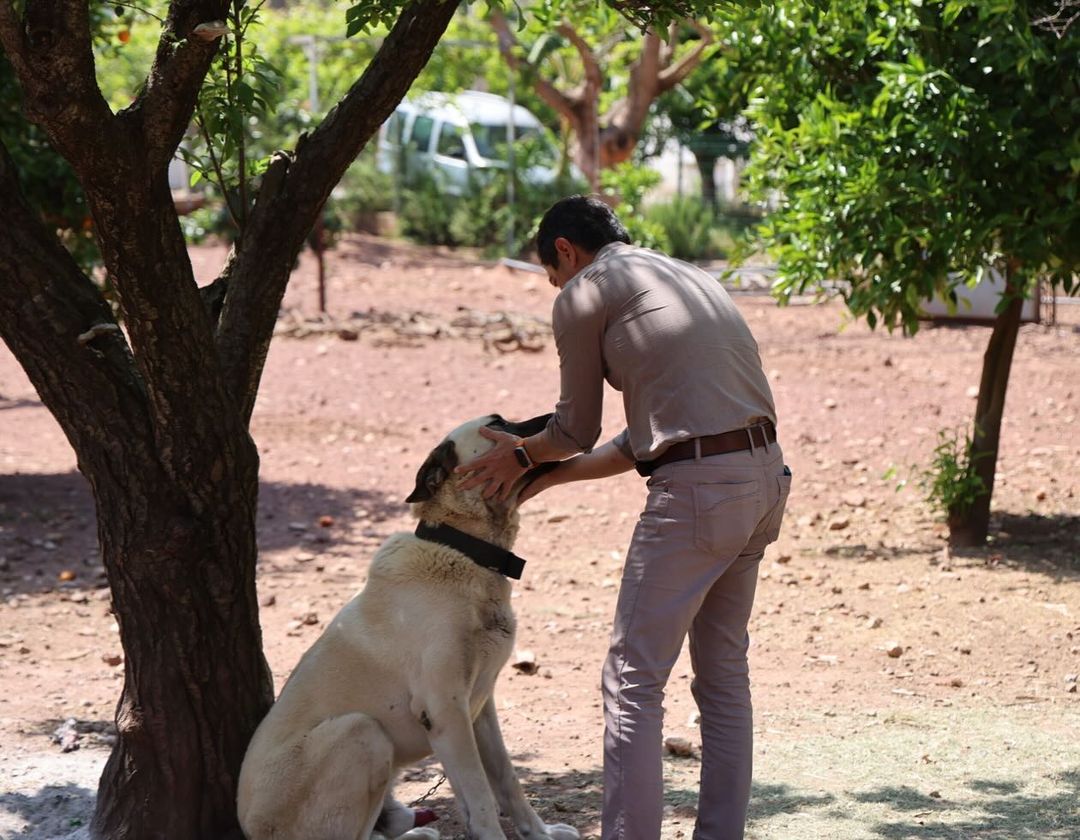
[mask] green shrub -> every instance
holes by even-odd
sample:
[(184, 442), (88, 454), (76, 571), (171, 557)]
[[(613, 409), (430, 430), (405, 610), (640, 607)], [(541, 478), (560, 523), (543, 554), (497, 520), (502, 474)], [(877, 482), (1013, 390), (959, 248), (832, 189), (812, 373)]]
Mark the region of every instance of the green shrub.
[(347, 171), (328, 201), (328, 206), (334, 215), (339, 217), (343, 228), (352, 230), (369, 228), (374, 214), (394, 209), (394, 189), (392, 176), (378, 170), (373, 142), (357, 158)]
[(424, 175), (417, 179), (413, 186), (404, 192), (398, 212), (398, 228), (403, 235), (423, 244), (456, 244), (451, 234), (450, 226), (453, 209), (452, 204), (435, 178), (430, 175)]
[(677, 198), (672, 201), (651, 205), (644, 212), (645, 220), (663, 230), (668, 252), (673, 256), (690, 261), (720, 257), (717, 239), (714, 234), (718, 233), (718, 218), (707, 204), (697, 199), (689, 198)]
[(964, 515), (978, 497), (986, 494), (987, 488), (981, 477), (975, 472), (971, 437), (957, 430), (941, 430), (938, 434), (938, 442), (929, 468), (921, 472), (919, 483), (924, 492), (927, 501), (935, 511), (945, 515)]
[(615, 209), (634, 243), (649, 248), (668, 251), (669, 245), (664, 228), (646, 218), (643, 210), (643, 202), (645, 194), (660, 182), (662, 176), (654, 170), (631, 161), (626, 161), (610, 169), (603, 170), (600, 174), (601, 190), (616, 200)]

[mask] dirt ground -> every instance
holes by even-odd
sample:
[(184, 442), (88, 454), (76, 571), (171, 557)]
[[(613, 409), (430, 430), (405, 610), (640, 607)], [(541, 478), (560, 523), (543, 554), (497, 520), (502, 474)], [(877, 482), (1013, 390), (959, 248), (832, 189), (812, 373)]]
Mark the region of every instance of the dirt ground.
[[(926, 463), (940, 429), (969, 426), (987, 329), (927, 326), (911, 340), (848, 323), (839, 304), (777, 306), (764, 294), (739, 294), (736, 300), (755, 332), (778, 402), (780, 436), (796, 479), (782, 537), (765, 555), (751, 631), (757, 763), (748, 837), (762, 840), (817, 838), (1080, 838), (1080, 444), (1080, 306), (1059, 306), (1057, 326), (1023, 326), (1013, 367), (994, 500), (993, 541), (983, 550), (950, 555), (944, 532), (913, 486), (897, 491), (897, 478)], [(557, 356), (544, 328), (554, 293), (542, 276), (364, 237), (347, 241), (329, 256), (328, 309), (348, 330), (311, 331), (316, 300), (312, 257), (306, 253), (293, 279), (252, 424), (262, 459), (259, 584), (265, 645), (277, 685), (365, 577), (370, 555), (387, 534), (414, 526), (403, 500), (428, 449), (461, 420), (494, 411), (519, 419), (551, 410), (557, 395)], [(91, 499), (68, 444), (6, 348), (0, 349), (0, 837), (78, 836), (91, 811), (124, 668), (98, 557)], [(519, 648), (535, 654), (536, 674), (507, 667), (496, 690), (506, 740), (541, 815), (598, 836), (602, 726), (598, 682), (625, 548), (645, 495), (641, 479), (630, 473), (608, 481), (558, 488), (525, 505), (517, 552), (530, 562), (515, 589)], [(685, 656), (669, 683), (665, 735), (687, 739), (694, 753), (665, 759), (669, 805), (663, 838), (691, 836), (699, 742)], [(439, 782), (439, 767), (432, 762), (408, 772), (398, 790), (408, 802)], [(425, 800), (441, 813), (444, 837), (461, 835), (447, 784)], [(201, 277), (212, 277), (225, 251), (202, 247), (193, 254)], [(604, 434), (621, 428), (619, 395), (608, 394)], [(525, 345), (497, 341), (508, 323)]]

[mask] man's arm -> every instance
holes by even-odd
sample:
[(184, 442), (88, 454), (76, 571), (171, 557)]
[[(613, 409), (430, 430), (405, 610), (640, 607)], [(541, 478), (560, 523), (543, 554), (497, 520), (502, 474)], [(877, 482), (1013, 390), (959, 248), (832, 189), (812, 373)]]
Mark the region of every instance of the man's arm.
[(629, 459), (618, 445), (617, 438), (587, 453), (560, 462), (552, 469), (539, 475), (523, 488), (518, 498), (521, 503), (554, 486), (576, 481), (604, 478), (626, 472), (634, 467), (634, 461)]
[[(485, 498), (507, 499), (516, 483), (527, 471), (518, 464), (513, 449), (523, 444), (534, 462), (545, 462), (544, 432), (525, 439), (503, 432), (484, 427), (479, 430), (481, 435), (496, 442), (494, 447), (471, 461), (456, 468), (455, 473), (472, 473), (462, 486), (464, 490), (486, 482)], [(553, 486), (574, 481), (603, 478), (628, 471), (636, 464), (624, 450), (626, 432), (615, 438), (585, 454), (575, 456), (540, 474), (521, 491), (519, 501), (524, 501)]]
[(600, 434), (603, 396), (603, 338), (606, 322), (605, 305), (598, 288), (585, 277), (580, 277), (561, 291), (553, 306), (553, 329), (560, 360), (561, 391), (554, 415), (547, 428), (523, 441), (509, 434), (481, 428), (481, 434), (497, 443), (492, 449), (456, 469), (456, 473), (471, 473), (470, 478), (461, 486), (466, 489), (485, 483), (484, 497), (506, 499), (525, 469), (519, 465), (513, 451), (516, 446), (523, 445), (532, 461), (537, 463), (557, 461), (580, 452), (590, 450)]

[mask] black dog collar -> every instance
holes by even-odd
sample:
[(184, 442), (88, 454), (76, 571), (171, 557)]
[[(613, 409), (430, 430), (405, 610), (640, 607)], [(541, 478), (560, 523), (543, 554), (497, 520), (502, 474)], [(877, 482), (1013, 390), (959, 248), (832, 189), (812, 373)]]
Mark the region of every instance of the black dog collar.
[(441, 544), (459, 551), (479, 565), (493, 570), (509, 578), (520, 579), (526, 561), (513, 553), (488, 542), (472, 536), (446, 524), (431, 525), (422, 521), (416, 526), (415, 535), (419, 538)]

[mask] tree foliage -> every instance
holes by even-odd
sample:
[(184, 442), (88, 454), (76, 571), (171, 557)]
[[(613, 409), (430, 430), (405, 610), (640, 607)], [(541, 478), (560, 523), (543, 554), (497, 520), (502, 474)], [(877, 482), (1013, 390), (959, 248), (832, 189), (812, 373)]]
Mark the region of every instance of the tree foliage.
[(759, 235), (780, 266), (777, 291), (783, 299), (830, 281), (841, 281), (849, 308), (870, 320), (914, 332), (921, 302), (964, 281), (975, 281), (987, 265), (1009, 265), (1011, 282), (1019, 293), (1030, 293), (1036, 278), (1044, 274), (1071, 290), (1080, 260), (1080, 205), (1076, 202), (1080, 163), (1080, 39), (1074, 29), (1061, 37), (1033, 24), (1033, 4), (1015, 0), (844, 0), (812, 5), (793, 0), (743, 8), (730, 21), (729, 43), (747, 84), (758, 140), (748, 173), (750, 186), (760, 200), (777, 199)]
[(757, 236), (778, 263), (777, 295), (783, 300), (808, 290), (837, 290), (852, 312), (870, 323), (915, 332), (922, 304), (938, 293), (955, 304), (958, 284), (978, 282), (987, 266), (1000, 270), (1006, 284), (983, 363), (970, 447), (970, 478), (986, 489), (972, 503), (949, 510), (950, 539), (959, 546), (985, 542), (1010, 367), (1018, 333), (1022, 300), (1043, 276), (1068, 292), (1080, 291), (1076, 276), (1080, 263), (1080, 34), (1075, 27), (1049, 25), (1046, 2), (1020, 0), (838, 0), (817, 4), (781, 0), (732, 10), (726, 18), (729, 59), (741, 68), (757, 139), (748, 172), (750, 187), (771, 209)]

